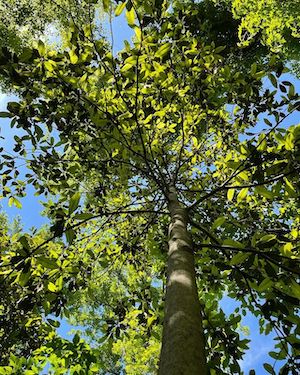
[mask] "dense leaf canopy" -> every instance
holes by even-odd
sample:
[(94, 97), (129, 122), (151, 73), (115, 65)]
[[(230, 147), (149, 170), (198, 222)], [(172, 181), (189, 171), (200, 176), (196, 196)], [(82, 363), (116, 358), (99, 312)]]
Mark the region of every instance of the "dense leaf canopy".
[[(135, 33), (134, 41), (116, 55), (105, 39), (96, 39), (91, 23), (84, 26), (75, 22), (69, 28), (65, 49), (55, 50), (40, 41), (34, 48), (25, 48), (19, 56), (3, 48), (0, 58), (0, 71), (20, 94), (20, 102), (11, 102), (1, 116), (11, 118), (11, 126), (24, 129), (24, 136), (17, 136), (13, 155), (1, 149), (3, 194), (12, 204), (19, 205), (26, 184), (32, 183), (38, 192), (51, 198), (45, 210), (53, 223), (49, 231), (14, 238), (18, 245), (7, 244), (1, 254), (2, 276), (7, 283), (18, 287), (11, 290), (14, 299), (34, 298), (25, 314), (29, 319), (33, 313), (49, 327), (44, 321), (51, 312), (88, 327), (86, 334), (91, 340), (91, 346), (76, 335), (71, 344), (57, 337), (50, 342), (46, 337), (38, 350), (34, 346), (23, 362), (5, 358), (6, 371), (13, 373), (18, 369), (43, 366), (47, 357), (57, 371), (79, 373), (105, 372), (120, 373), (122, 368), (129, 374), (156, 373), (163, 315), (162, 307), (167, 253), (168, 193), (174, 187), (189, 216), (189, 228), (193, 238), (197, 280), (206, 344), (207, 361), (212, 374), (241, 373), (239, 363), (249, 342), (239, 335), (241, 317), (249, 312), (258, 317), (262, 333), (274, 332), (278, 341), (270, 363), (264, 368), (272, 374), (274, 360), (284, 360), (282, 371), (296, 373), (299, 356), (299, 199), (300, 128), (291, 122), (300, 105), (299, 96), (284, 74), (287, 70), (273, 58), (261, 67), (255, 63), (240, 72), (228, 62), (226, 48), (189, 29), (193, 8), (170, 9), (167, 3), (158, 2), (155, 9), (149, 3), (128, 2), (117, 5), (116, 16), (124, 12), (128, 23)], [(225, 294), (239, 302), (239, 308), (227, 318), (218, 304)], [(29, 171), (23, 179), (19, 172), (19, 165), (25, 158)], [(64, 361), (64, 349), (70, 352), (70, 361)], [(16, 324), (23, 326), (18, 315)], [(65, 241), (56, 240), (64, 234)]]

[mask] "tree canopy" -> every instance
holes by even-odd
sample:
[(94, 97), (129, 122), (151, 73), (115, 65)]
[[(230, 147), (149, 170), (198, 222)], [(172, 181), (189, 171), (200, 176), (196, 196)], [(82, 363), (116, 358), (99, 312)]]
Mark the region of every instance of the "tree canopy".
[[(265, 62), (265, 70), (255, 63), (239, 72), (226, 58), (226, 45), (218, 45), (190, 29), (191, 7), (171, 8), (167, 2), (128, 2), (118, 2), (114, 15), (124, 13), (135, 34), (134, 40), (115, 56), (105, 38), (96, 39), (91, 22), (83, 27), (75, 21), (69, 26), (65, 48), (56, 51), (41, 41), (35, 47), (23, 49), (20, 55), (2, 48), (0, 71), (20, 94), (19, 102), (11, 102), (1, 116), (11, 118), (11, 126), (24, 129), (24, 136), (15, 136), (14, 154), (1, 150), (3, 195), (18, 207), (26, 184), (33, 184), (38, 193), (50, 197), (45, 210), (52, 222), (49, 231), (18, 236), (1, 253), (1, 273), (15, 299), (31, 299), (24, 312), (29, 320), (34, 313), (43, 326), (57, 325), (46, 321), (51, 313), (90, 324), (90, 344), (76, 334), (72, 343), (58, 337), (52, 329), (39, 348), (35, 347), (16, 361), (17, 348), (4, 361), (6, 374), (25, 370), (35, 374), (49, 361), (57, 373), (105, 373), (109, 367), (112, 373), (144, 374), (157, 372), (158, 366), (161, 374), (204, 374), (208, 366), (212, 375), (241, 373), (239, 362), (249, 342), (238, 333), (242, 316), (250, 312), (258, 318), (262, 333), (274, 332), (278, 340), (270, 362), (263, 365), (273, 375), (276, 360), (283, 360), (281, 374), (296, 373), (299, 360), (299, 177), (300, 128), (289, 120), (299, 110), (300, 102), (293, 84), (283, 76), (287, 70), (273, 58)], [(226, 294), (240, 303), (235, 312), (226, 318), (219, 301)], [(25, 160), (29, 170), (23, 178), (19, 171), (19, 162)], [(161, 339), (163, 343), (158, 365), (158, 353)], [(23, 326), (18, 315), (16, 325)]]
[(93, 2), (84, 0), (67, 0), (53, 1), (47, 0), (43, 1), (39, 0), (0, 0), (0, 45), (19, 52), (25, 47), (32, 44), (33, 42), (41, 37), (48, 38), (51, 27), (57, 31), (63, 33), (63, 29), (67, 26), (72, 18), (76, 18), (77, 22), (81, 24), (93, 22), (98, 5), (97, 1)]

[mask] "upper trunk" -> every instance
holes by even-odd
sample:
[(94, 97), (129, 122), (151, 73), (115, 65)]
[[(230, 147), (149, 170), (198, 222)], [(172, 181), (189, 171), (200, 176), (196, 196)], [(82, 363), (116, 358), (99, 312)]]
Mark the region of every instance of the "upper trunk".
[(167, 279), (163, 333), (162, 348), (160, 358), (159, 375), (206, 375), (207, 373), (204, 349), (204, 342), (201, 316), (196, 283), (193, 249), (192, 239), (187, 230), (188, 215), (186, 209), (182, 207), (178, 201), (175, 188), (171, 187), (169, 197), (169, 209), (171, 218), (171, 222), (169, 228), (169, 243), (168, 260)]

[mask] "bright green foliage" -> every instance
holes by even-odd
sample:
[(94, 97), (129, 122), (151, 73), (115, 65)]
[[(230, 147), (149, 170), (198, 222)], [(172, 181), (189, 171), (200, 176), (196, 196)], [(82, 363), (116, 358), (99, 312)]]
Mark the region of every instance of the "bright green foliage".
[(299, 0), (288, 0), (284, 1), (272, 0), (212, 0), (212, 2), (221, 7), (225, 7), (227, 10), (231, 10), (233, 15), (239, 22), (238, 30), (239, 44), (242, 47), (247, 47), (253, 43), (259, 42), (268, 47), (272, 52), (279, 53), (291, 60), (297, 60), (299, 55), (300, 21), (300, 4)]
[[(86, 293), (78, 292), (72, 298), (73, 303), (69, 310), (71, 323), (85, 327), (85, 333), (94, 345), (99, 345), (108, 358), (102, 355), (103, 365), (103, 370), (119, 373), (123, 370), (128, 374), (137, 374), (156, 373), (160, 347), (161, 330), (160, 325), (162, 318), (161, 288), (153, 284), (153, 280), (156, 280), (159, 274), (156, 269), (162, 269), (164, 265), (148, 253), (133, 257), (123, 251), (111, 266), (102, 259), (100, 270), (95, 269)], [(103, 264), (107, 264), (109, 268), (108, 272), (103, 271)]]
[[(285, 360), (283, 367), (295, 374), (299, 352), (299, 229), (299, 161), (300, 125), (289, 127), (291, 114), (299, 110), (299, 97), (292, 84), (284, 79), (283, 68), (270, 61), (268, 68), (271, 89), (262, 89), (262, 80), (267, 74), (254, 63), (245, 75), (226, 65), (222, 56), (224, 47), (206, 41), (189, 31), (186, 23), (190, 9), (171, 12), (167, 3), (158, 1), (156, 9), (128, 1), (123, 9), (129, 24), (135, 32), (134, 44), (125, 43), (125, 49), (114, 57), (106, 40), (94, 40), (91, 28), (86, 26), (83, 32), (74, 25), (69, 30), (66, 50), (54, 51), (42, 43), (18, 56), (12, 54), (0, 57), (0, 70), (21, 94), (19, 103), (9, 103), (8, 112), (1, 115), (12, 118), (12, 125), (24, 129), (24, 137), (16, 137), (15, 158), (2, 150), (2, 179), (4, 195), (10, 198), (23, 195), (24, 182), (18, 179), (17, 157), (26, 158), (30, 171), (26, 177), (40, 193), (60, 195), (59, 201), (47, 207), (49, 217), (54, 221), (50, 231), (54, 237), (66, 236), (68, 256), (64, 267), (53, 254), (52, 264), (67, 269), (67, 276), (77, 271), (73, 261), (83, 259), (83, 268), (87, 267), (86, 255), (92, 259), (87, 290), (81, 293), (85, 311), (73, 312), (75, 321), (84, 322), (91, 318), (91, 327), (99, 327), (99, 333), (91, 331), (87, 334), (103, 346), (103, 352), (120, 358), (118, 365), (126, 367), (126, 374), (154, 372), (161, 320), (160, 286), (165, 282), (164, 272), (168, 219), (168, 189), (174, 184), (182, 203), (187, 208), (196, 254), (196, 271), (203, 316), (208, 364), (214, 374), (241, 373), (238, 362), (247, 348), (247, 340), (239, 338), (241, 315), (251, 311), (258, 317), (262, 333), (274, 331), (278, 339), (272, 358)], [(242, 305), (227, 319), (218, 304), (225, 292)], [(45, 284), (46, 295), (55, 295), (68, 286), (68, 276), (59, 283), (54, 277)], [(35, 264), (48, 268), (49, 277), (55, 273), (30, 242), (29, 247)], [(135, 347), (145, 342), (145, 334), (150, 326), (148, 345), (137, 352)], [(108, 272), (98, 285), (101, 267)], [(73, 311), (80, 307), (80, 298), (73, 302)], [(27, 155), (28, 143), (33, 145), (33, 154)], [(149, 368), (142, 367), (144, 359), (149, 360)], [(22, 260), (20, 269), (23, 274), (26, 260)], [(156, 286), (150, 279), (154, 277), (160, 280)], [(35, 265), (33, 275), (40, 276)], [(96, 322), (96, 311), (102, 321)], [(75, 280), (81, 280), (80, 271)]]
[(239, 27), (239, 36), (242, 46), (246, 46), (260, 33), (261, 42), (270, 47), (273, 52), (279, 52), (285, 44), (288, 38), (293, 37), (291, 38), (300, 39), (300, 15), (299, 11), (300, 3), (298, 0), (290, 1), (264, 0), (249, 1), (243, 0), (234, 0), (232, 3), (233, 14), (237, 18), (242, 20)]
[(48, 39), (51, 34), (58, 39), (60, 34), (72, 20), (80, 26), (89, 22), (93, 23), (95, 12), (102, 3), (98, 5), (97, 1), (83, 0), (78, 1), (70, 0), (60, 0), (56, 1), (50, 0), (0, 0), (0, 45), (15, 51), (20, 51), (25, 47), (32, 44), (32, 42), (43, 36)]
[(7, 224), (5, 217), (1, 215), (1, 248), (0, 259), (1, 263), (0, 276), (1, 281), (0, 300), (0, 374), (38, 374), (50, 359), (55, 374), (64, 373), (70, 368), (72, 374), (79, 367), (85, 370), (85, 374), (95, 373), (89, 368), (97, 362), (95, 355), (99, 354), (93, 351), (84, 341), (76, 342), (76, 337), (70, 342), (57, 337), (56, 329), (61, 324), (55, 317), (68, 315), (65, 307), (69, 293), (84, 287), (89, 270), (87, 263), (89, 259), (84, 258), (84, 253), (65, 248), (62, 242), (52, 241), (47, 230), (43, 230), (30, 236), (12, 230)]

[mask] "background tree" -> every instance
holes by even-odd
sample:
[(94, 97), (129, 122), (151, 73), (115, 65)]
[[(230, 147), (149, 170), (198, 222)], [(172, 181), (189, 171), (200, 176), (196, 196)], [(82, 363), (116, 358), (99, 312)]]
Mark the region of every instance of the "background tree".
[(211, 0), (216, 6), (231, 12), (234, 19), (238, 21), (238, 31), (239, 45), (243, 48), (249, 47), (250, 45), (260, 43), (272, 51), (288, 61), (292, 62), (296, 72), (299, 74), (299, 65), (297, 62), (299, 58), (300, 19), (299, 12), (300, 1), (286, 1), (282, 2), (274, 0), (256, 0), (251, 2), (244, 0)]
[[(146, 20), (157, 11), (128, 2), (118, 4), (116, 15), (126, 8), (126, 18), (137, 36), (132, 47), (127, 43), (124, 50), (115, 58), (105, 40), (94, 40), (91, 24), (82, 29), (72, 26), (66, 51), (52, 51), (40, 41), (38, 47), (20, 56), (10, 54), (8, 63), (1, 58), (1, 70), (22, 94), (22, 101), (8, 104), (8, 112), (1, 115), (12, 118), (12, 126), (22, 127), (27, 134), (17, 138), (15, 152), (27, 160), (32, 173), (26, 176), (41, 194), (60, 194), (60, 201), (49, 209), (54, 237), (65, 234), (71, 249), (78, 236), (93, 237), (93, 233), (84, 225), (89, 222), (98, 227), (95, 232), (108, 235), (110, 246), (103, 256), (109, 256), (112, 264), (122, 252), (130, 255), (125, 264), (137, 263), (137, 270), (155, 256), (168, 263), (163, 340), (160, 368), (161, 374), (178, 373), (198, 374), (206, 372), (206, 362), (212, 373), (240, 373), (238, 361), (247, 345), (247, 340), (240, 340), (237, 329), (241, 316), (238, 311), (226, 320), (217, 303), (226, 292), (241, 303), (241, 310), (253, 312), (260, 317), (261, 331), (275, 330), (279, 342), (272, 356), (276, 359), (286, 359), (284, 370), (296, 373), (299, 345), (297, 312), (299, 299), (299, 264), (298, 257), (299, 209), (298, 205), (299, 127), (287, 128), (289, 116), (299, 108), (299, 98), (290, 82), (280, 78), (282, 69), (268, 76), (275, 90), (261, 90), (261, 80), (265, 75), (254, 63), (246, 76), (225, 64), (221, 54), (224, 47), (205, 43), (188, 31), (187, 18), (169, 10), (166, 2), (162, 5), (159, 24), (147, 24)], [(9, 183), (17, 168), (17, 156), (8, 155), (4, 150), (3, 176), (4, 192), (17, 205), (16, 194), (22, 195), (23, 181)], [(33, 155), (28, 159), (25, 144), (33, 144)], [(170, 221), (167, 256), (167, 227)], [(265, 368), (272, 373), (273, 367), (266, 363)]]
[(27, 0), (1, 0), (0, 5), (1, 14), (0, 19), (0, 45), (8, 48), (11, 50), (21, 52), (23, 48), (32, 45), (33, 41), (37, 40), (42, 36), (48, 39), (52, 27), (53, 39), (56, 37), (58, 43), (59, 36), (74, 17), (79, 24), (86, 24), (93, 20), (100, 7), (97, 1), (74, 0), (52, 1), (47, 0), (45, 1), (35, 0), (31, 1)]

